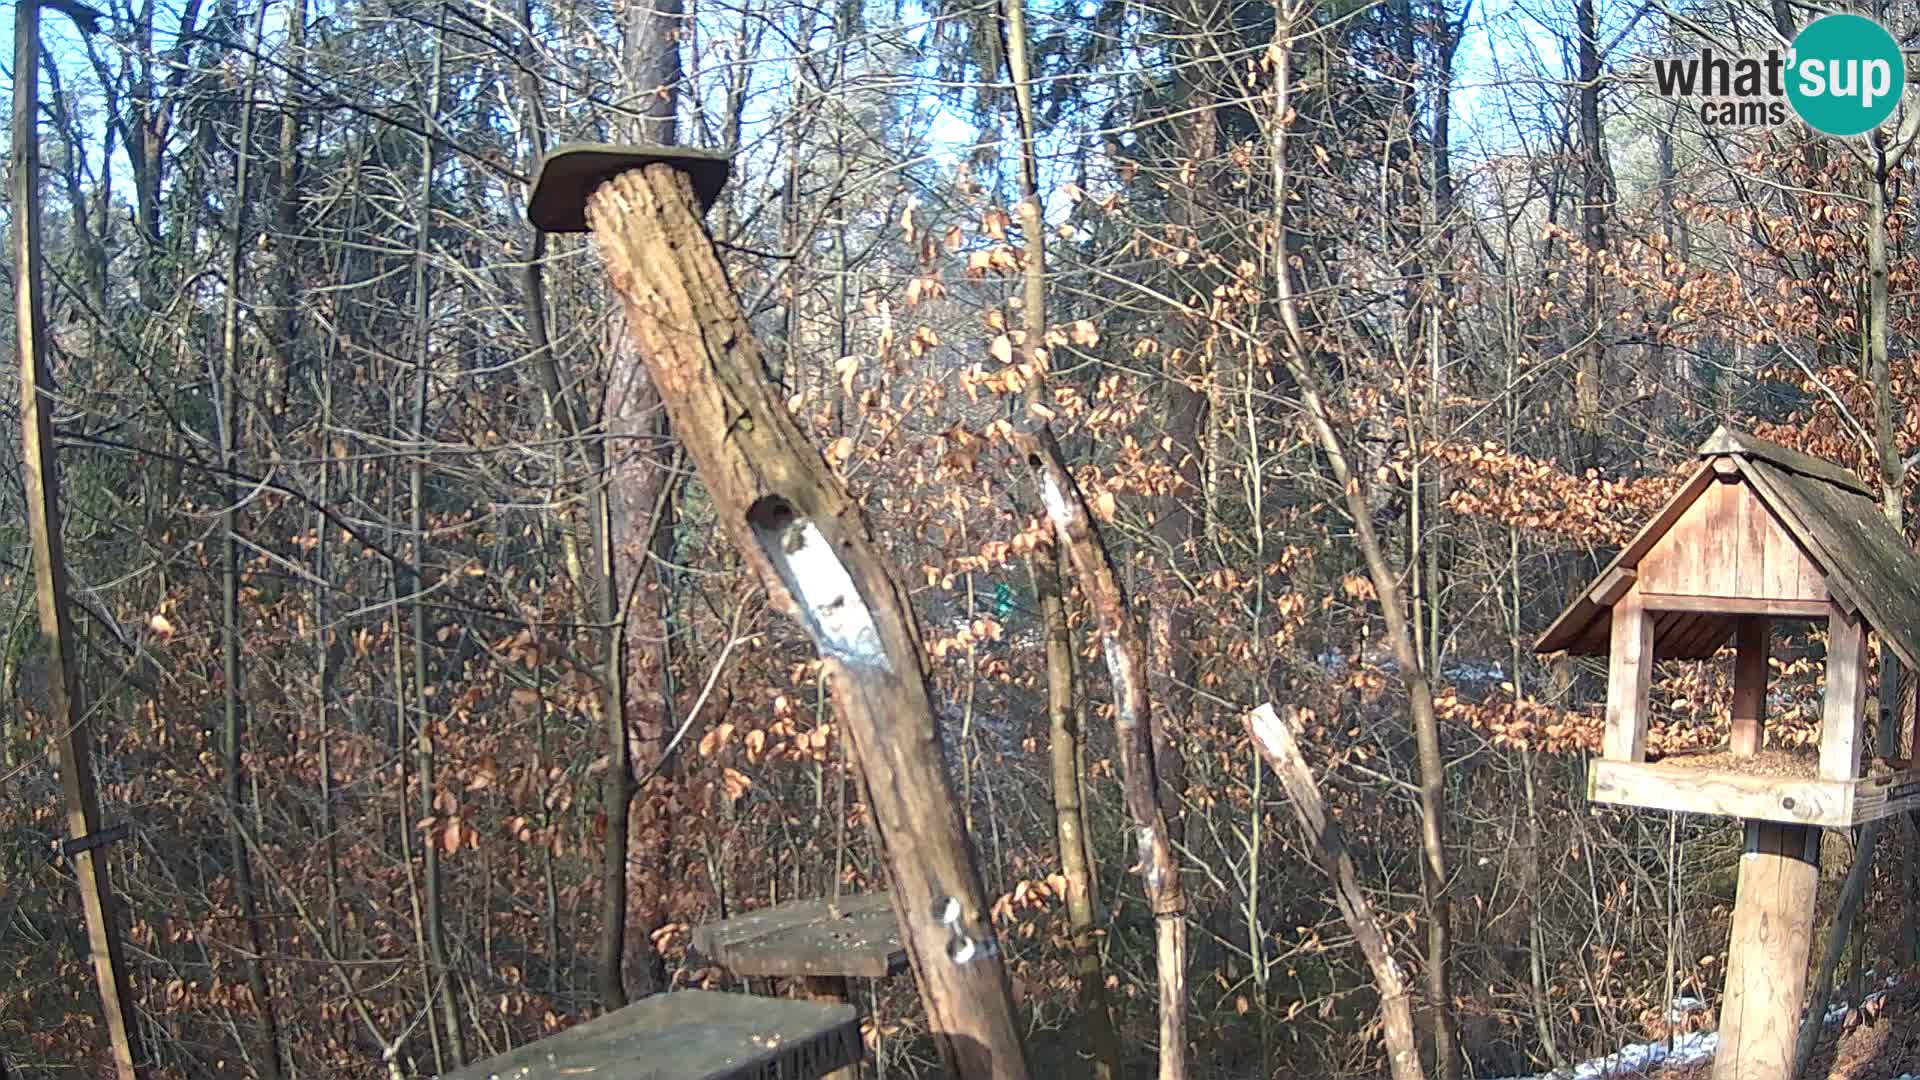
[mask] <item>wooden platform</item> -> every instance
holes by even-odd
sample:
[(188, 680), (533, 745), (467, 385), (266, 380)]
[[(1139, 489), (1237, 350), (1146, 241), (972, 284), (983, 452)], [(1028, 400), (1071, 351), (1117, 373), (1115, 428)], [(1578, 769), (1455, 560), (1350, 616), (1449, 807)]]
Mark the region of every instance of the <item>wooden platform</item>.
[(442, 1080), (556, 1080), (580, 1076), (598, 1080), (808, 1080), (859, 1062), (864, 1054), (857, 1013), (849, 1006), (692, 990), (657, 995), (505, 1054), (445, 1075)]
[(1920, 768), (1898, 771), (1885, 778), (1844, 781), (1753, 775), (1672, 764), (1640, 763), (1600, 759), (1589, 764), (1588, 798), (1595, 802), (1652, 809), (1705, 814), (1832, 828), (1847, 828), (1920, 808)]
[(829, 900), (787, 902), (694, 929), (691, 942), (695, 950), (739, 977), (780, 977), (825, 976), (884, 978), (907, 971), (907, 957), (901, 942), (890, 893), (875, 893), (841, 898), (838, 918), (829, 910)]

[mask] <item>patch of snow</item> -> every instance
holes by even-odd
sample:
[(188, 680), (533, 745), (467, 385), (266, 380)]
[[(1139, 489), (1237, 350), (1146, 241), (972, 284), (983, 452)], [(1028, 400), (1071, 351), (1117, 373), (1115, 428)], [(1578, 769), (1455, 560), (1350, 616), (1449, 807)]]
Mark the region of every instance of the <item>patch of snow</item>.
[[(1548, 1072), (1522, 1077), (1508, 1077), (1501, 1080), (1599, 1080), (1623, 1073), (1648, 1071), (1659, 1065), (1683, 1066), (1712, 1060), (1717, 1050), (1717, 1032), (1692, 1032), (1674, 1036), (1671, 1053), (1665, 1040), (1624, 1046), (1610, 1054), (1580, 1063), (1569, 1072)], [(1703, 1011), (1706, 1005), (1697, 998), (1683, 997), (1674, 1000), (1668, 1019), (1670, 1023), (1679, 1021), (1675, 1015)], [(1835, 1003), (1827, 1011), (1824, 1022), (1832, 1024), (1844, 1018), (1853, 1006), (1846, 1003)], [(1887, 989), (1898, 985), (1898, 978), (1888, 977), (1883, 988), (1866, 995), (1862, 1001), (1863, 1006), (1885, 996)], [(1920, 1080), (1920, 1075), (1909, 1073), (1889, 1080)]]
[(1685, 996), (1674, 999), (1665, 1018), (1671, 1024), (1683, 1022), (1686, 1017), (1705, 1011), (1707, 1007), (1704, 1001), (1694, 997)]

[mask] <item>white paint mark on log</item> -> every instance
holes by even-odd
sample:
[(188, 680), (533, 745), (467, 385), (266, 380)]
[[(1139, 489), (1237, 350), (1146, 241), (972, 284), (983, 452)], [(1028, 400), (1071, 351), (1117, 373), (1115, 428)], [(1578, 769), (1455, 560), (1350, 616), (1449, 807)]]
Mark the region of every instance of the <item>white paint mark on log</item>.
[(772, 496), (760, 499), (748, 513), (749, 522), (763, 550), (795, 600), (818, 650), (851, 666), (892, 671), (871, 612), (837, 553), (813, 521), (799, 515), (783, 500)]
[(1138, 827), (1137, 836), (1138, 850), (1136, 855), (1145, 871), (1144, 875), (1146, 887), (1150, 893), (1158, 889), (1161, 875), (1155, 853), (1157, 846), (1157, 838), (1154, 830), (1149, 824)]
[(1071, 517), (1064, 493), (1059, 486), (1052, 470), (1043, 468), (1041, 479), (1041, 494), (1050, 519), (1057, 528), (1064, 531)]

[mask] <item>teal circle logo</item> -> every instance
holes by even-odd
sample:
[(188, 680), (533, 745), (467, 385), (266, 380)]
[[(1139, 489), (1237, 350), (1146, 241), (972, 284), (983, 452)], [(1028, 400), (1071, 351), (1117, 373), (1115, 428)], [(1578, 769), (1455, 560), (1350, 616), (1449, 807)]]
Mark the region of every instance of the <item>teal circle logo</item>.
[(1863, 134), (1884, 122), (1897, 106), (1905, 87), (1905, 63), (1897, 42), (1885, 28), (1869, 18), (1850, 14), (1834, 14), (1812, 21), (1795, 38), (1788, 62), (1787, 95), (1794, 110), (1811, 127), (1826, 134), (1845, 137)]

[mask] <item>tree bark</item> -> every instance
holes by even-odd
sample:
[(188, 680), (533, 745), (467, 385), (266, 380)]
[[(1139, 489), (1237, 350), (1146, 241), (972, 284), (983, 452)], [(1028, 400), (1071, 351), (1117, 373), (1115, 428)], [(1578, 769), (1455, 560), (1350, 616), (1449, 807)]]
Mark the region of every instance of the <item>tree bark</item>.
[(1389, 564), (1372, 521), (1367, 488), (1355, 474), (1322, 392), (1300, 318), (1287, 259), (1289, 181), (1286, 160), (1291, 69), (1291, 25), (1284, 19), (1275, 25), (1276, 85), (1271, 137), (1275, 213), (1273, 271), (1282, 324), (1280, 355), (1298, 385), (1298, 394), (1315, 438), (1327, 460), (1329, 473), (1344, 499), (1381, 612), (1391, 650), (1406, 685), (1408, 722), (1415, 736), (1423, 853), (1422, 893), (1428, 914), (1426, 988), (1433, 1019), (1434, 1058), (1441, 1075), (1449, 1080), (1460, 1073), (1449, 982), (1451, 923), (1445, 832), (1444, 766), (1432, 690), (1401, 604), (1397, 574)]
[(935, 1043), (947, 1068), (965, 1076), (1023, 1078), (1028, 1072), (1011, 995), (973, 853), (961, 824), (936, 726), (921, 641), (906, 595), (857, 505), (767, 384), (761, 352), (701, 223), (688, 176), (666, 164), (652, 164), (608, 181), (588, 200), (588, 218), (636, 343), (677, 432), (706, 485), (720, 524), (767, 590), (774, 605), (800, 622), (818, 649), (862, 769), (903, 939), (919, 984)]
[(1046, 637), (1047, 682), (1050, 729), (1049, 746), (1058, 847), (1067, 889), (1069, 928), (1079, 982), (1079, 1007), (1096, 1080), (1112, 1080), (1119, 1076), (1119, 1046), (1107, 1000), (1097, 944), (1093, 935), (1096, 922), (1090, 842), (1082, 793), (1081, 751), (1083, 736), (1076, 700), (1072, 639), (1062, 587), (1064, 557), (1057, 547), (1033, 554), (1030, 563)]
[(1280, 779), (1289, 796), (1290, 805), (1322, 869), (1333, 880), (1336, 902), (1371, 972), (1381, 1000), (1384, 1039), (1388, 1048), (1390, 1072), (1394, 1080), (1423, 1080), (1413, 1021), (1410, 993), (1375, 918), (1373, 908), (1358, 883), (1356, 870), (1337, 823), (1329, 818), (1322, 796), (1293, 733), (1291, 718), (1283, 718), (1267, 703), (1247, 715), (1245, 723), (1259, 752)]

